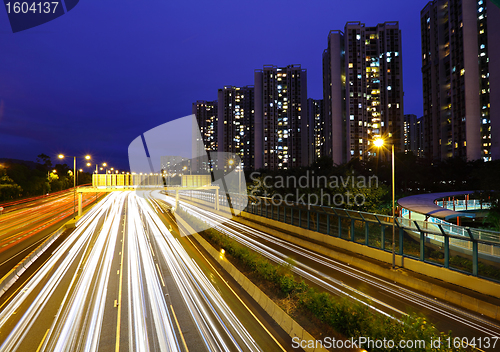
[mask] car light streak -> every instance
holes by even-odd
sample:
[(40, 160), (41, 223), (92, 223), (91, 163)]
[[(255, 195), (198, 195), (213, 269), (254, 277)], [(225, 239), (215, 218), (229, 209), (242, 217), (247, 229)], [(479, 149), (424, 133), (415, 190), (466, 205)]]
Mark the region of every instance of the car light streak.
[[(500, 327), (476, 316), (460, 310), (445, 303), (437, 301), (388, 281), (379, 278), (356, 269), (327, 257), (252, 228), (209, 211), (200, 208), (181, 200), (179, 204), (188, 213), (211, 225), (240, 243), (258, 252), (277, 263), (284, 263), (286, 256), (280, 252), (265, 245), (259, 240), (264, 240), (294, 253), (299, 257), (304, 257), (331, 269), (336, 270), (373, 286), (387, 293), (404, 299), (459, 323), (493, 337), (498, 335)], [(304, 264), (300, 260), (294, 258), (296, 263), (292, 269), (298, 274), (327, 289), (338, 293), (338, 289), (329, 284), (333, 283), (345, 289), (370, 301), (399, 314), (406, 314), (384, 302), (375, 299), (339, 281)], [(156, 191), (153, 197), (165, 201), (171, 205), (175, 205), (175, 200)], [(387, 313), (370, 305), (372, 308), (387, 315)], [(347, 296), (352, 296), (345, 292)]]
[[(210, 351), (229, 351), (236, 347), (239, 351), (246, 350), (256, 351), (260, 350), (256, 343), (221, 297), (219, 293), (194, 261), (189, 256), (177, 239), (171, 233), (157, 215), (153, 208), (146, 206), (146, 199), (138, 196), (138, 202), (142, 203), (141, 210), (146, 227), (156, 243), (157, 247), (181, 293), (192, 315), (196, 317), (198, 329)], [(234, 347), (226, 345), (217, 325), (221, 326), (229, 338), (233, 343)], [(216, 323), (211, 317), (210, 311), (216, 319)]]
[[(104, 318), (108, 309), (116, 309), (116, 305), (110, 304), (114, 299), (115, 290), (110, 290), (110, 283), (116, 270), (116, 256), (122, 247), (124, 279), (123, 283), (127, 301), (123, 303), (123, 320), (122, 329), (128, 329), (129, 349), (135, 351), (180, 351), (184, 348), (178, 335), (170, 304), (166, 296), (167, 282), (163, 281), (162, 270), (167, 269), (180, 294), (208, 351), (260, 351), (259, 347), (216, 289), (197, 264), (187, 253), (180, 242), (172, 235), (158, 215), (161, 209), (133, 192), (115, 192), (108, 195), (96, 206), (79, 219), (74, 230), (5, 305), (0, 316), (0, 330), (9, 329), (0, 346), (0, 351), (24, 351), (31, 338), (30, 331), (43, 325), (43, 334), (37, 344), (39, 351), (98, 351), (104, 336)], [(122, 218), (126, 210), (125, 223)]]

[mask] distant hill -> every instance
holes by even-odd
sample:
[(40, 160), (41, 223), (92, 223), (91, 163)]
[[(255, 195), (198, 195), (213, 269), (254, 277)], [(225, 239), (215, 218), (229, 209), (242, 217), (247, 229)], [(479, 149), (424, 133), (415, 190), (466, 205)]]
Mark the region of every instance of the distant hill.
[(0, 163), (7, 164), (22, 164), (26, 166), (31, 169), (35, 169), (39, 164), (33, 161), (29, 161), (16, 159), (6, 158), (0, 158)]

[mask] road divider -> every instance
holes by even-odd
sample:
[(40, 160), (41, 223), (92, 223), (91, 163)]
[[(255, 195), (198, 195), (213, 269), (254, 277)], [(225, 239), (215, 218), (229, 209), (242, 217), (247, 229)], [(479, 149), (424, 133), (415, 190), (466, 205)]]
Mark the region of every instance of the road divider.
[(0, 298), (11, 287), (26, 270), (30, 267), (32, 263), (36, 261), (65, 231), (75, 226), (74, 221), (70, 221), (62, 226), (52, 234), (36, 248), (29, 254), (8, 273), (0, 279)]
[[(386, 266), (374, 264), (374, 259), (384, 263), (390, 263), (392, 259), (390, 252), (382, 251), (345, 240), (256, 215), (244, 211), (231, 219), (242, 224), (264, 232), (347, 264), (362, 270), (425, 293), (439, 299), (462, 307), (496, 320), (500, 320), (500, 306), (488, 302), (487, 298), (479, 299), (460, 291), (463, 288), (477, 292), (484, 295), (500, 299), (500, 284), (462, 273), (443, 268), (406, 257), (396, 256), (396, 265), (402, 267), (396, 270), (388, 270)], [(230, 210), (222, 205), (218, 211), (212, 209), (206, 201), (183, 199), (187, 203), (195, 204), (216, 214), (227, 216)], [(415, 276), (411, 272), (430, 277), (459, 287), (454, 290)], [(373, 260), (365, 260), (357, 256), (336, 250), (335, 246), (345, 251), (360, 254)]]
[[(219, 252), (202, 237), (191, 228), (184, 220), (177, 216), (178, 225), (182, 226), (188, 233), (192, 233), (197, 242), (207, 251), (214, 260), (218, 262), (229, 275), (235, 279), (235, 280), (272, 318), (292, 339), (297, 338), (301, 340), (314, 340), (314, 338), (292, 318), (285, 312), (270, 298), (255, 285), (232, 264), (221, 256)], [(305, 352), (326, 352), (327, 350), (321, 347), (313, 348), (304, 347)]]
[[(36, 260), (67, 230), (74, 228), (76, 223), (79, 218), (75, 219), (72, 219), (63, 224), (61, 227), (50, 235), (38, 246), (5, 275), (0, 280), (0, 297), (4, 296), (3, 295)], [(89, 211), (95, 203), (85, 209), (85, 213)]]

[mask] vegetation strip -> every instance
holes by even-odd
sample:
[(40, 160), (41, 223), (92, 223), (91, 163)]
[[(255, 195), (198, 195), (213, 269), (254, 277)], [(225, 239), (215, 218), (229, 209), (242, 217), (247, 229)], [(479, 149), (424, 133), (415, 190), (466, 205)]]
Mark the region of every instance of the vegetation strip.
[[(216, 248), (224, 249), (226, 256), (238, 269), (252, 273), (251, 277), (256, 285), (263, 284), (273, 289), (278, 294), (277, 304), (280, 298), (287, 298), (295, 308), (291, 310), (292, 318), (301, 313), (308, 314), (347, 338), (357, 338), (361, 336), (375, 340), (412, 341), (425, 340), (427, 348), (415, 348), (411, 351), (450, 351), (444, 344), (438, 348), (430, 348), (431, 342), (437, 340), (444, 341), (453, 340), (451, 332), (447, 334), (439, 332), (434, 325), (428, 322), (425, 317), (414, 314), (409, 314), (397, 320), (374, 313), (367, 306), (344, 299), (335, 297), (327, 292), (321, 292), (302, 280), (297, 280), (291, 272), (290, 267), (293, 263), (283, 266), (272, 263), (262, 256), (237, 243), (226, 235), (221, 233), (214, 229), (208, 229), (199, 234)], [(180, 209), (176, 212), (185, 220), (193, 225), (202, 221)], [(402, 349), (383, 347), (379, 348), (367, 349), (371, 351), (398, 351)], [(466, 351), (461, 348), (453, 349), (457, 351)]]

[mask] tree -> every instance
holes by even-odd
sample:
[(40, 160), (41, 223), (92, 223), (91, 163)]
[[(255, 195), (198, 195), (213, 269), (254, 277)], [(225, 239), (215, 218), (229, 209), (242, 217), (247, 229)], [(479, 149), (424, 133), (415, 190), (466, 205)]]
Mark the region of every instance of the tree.
[(51, 159), (50, 157), (42, 153), (37, 156), (37, 162), (43, 165), (43, 167), (47, 170), (52, 168), (52, 164)]
[(22, 192), (22, 188), (18, 185), (7, 175), (3, 169), (0, 169), (0, 201), (4, 201), (14, 199), (19, 197)]

